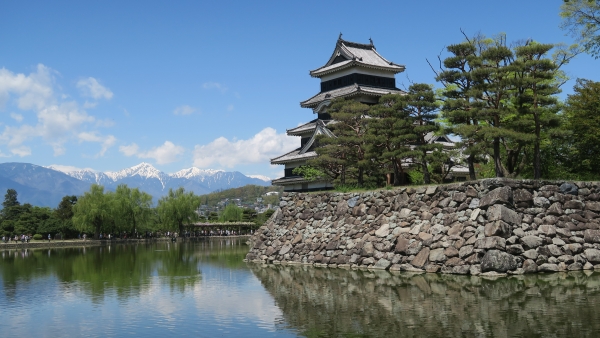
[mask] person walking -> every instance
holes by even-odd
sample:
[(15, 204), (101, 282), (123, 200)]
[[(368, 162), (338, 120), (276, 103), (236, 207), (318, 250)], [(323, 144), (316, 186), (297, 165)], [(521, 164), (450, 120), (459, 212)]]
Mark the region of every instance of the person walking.
[(51, 240), (51, 234), (48, 234), (48, 242), (52, 241)]

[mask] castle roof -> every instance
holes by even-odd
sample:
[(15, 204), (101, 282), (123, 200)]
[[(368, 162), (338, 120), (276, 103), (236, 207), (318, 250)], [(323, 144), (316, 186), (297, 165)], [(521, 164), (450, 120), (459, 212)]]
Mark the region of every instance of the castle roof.
[(377, 52), (371, 40), (370, 44), (362, 44), (343, 40), (340, 35), (337, 41), (335, 49), (327, 63), (323, 66), (314, 70), (310, 71), (310, 75), (314, 77), (320, 77), (343, 69), (355, 66), (376, 69), (390, 72), (394, 74), (404, 71), (405, 67), (387, 60)]
[(370, 95), (379, 97), (388, 94), (402, 94), (406, 92), (398, 89), (381, 88), (362, 85), (353, 84), (348, 86), (320, 93), (300, 103), (301, 107), (306, 108), (313, 108), (325, 100), (331, 100), (342, 97), (349, 97), (361, 94), (366, 95)]

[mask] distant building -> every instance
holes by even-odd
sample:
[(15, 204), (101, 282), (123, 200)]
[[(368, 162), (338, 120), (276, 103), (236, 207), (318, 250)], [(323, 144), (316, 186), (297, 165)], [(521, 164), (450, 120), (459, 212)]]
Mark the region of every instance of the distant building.
[[(300, 103), (301, 107), (311, 109), (316, 115), (316, 119), (286, 131), (289, 136), (300, 136), (300, 147), (284, 155), (271, 159), (271, 164), (277, 164), (284, 165), (284, 176), (272, 181), (273, 185), (283, 186), (286, 192), (301, 192), (332, 189), (333, 185), (325, 178), (313, 181), (309, 181), (300, 176), (293, 173), (294, 169), (306, 164), (308, 160), (312, 159), (318, 156), (315, 150), (315, 140), (318, 135), (335, 136), (326, 126), (333, 121), (326, 109), (335, 98), (351, 98), (365, 104), (376, 104), (381, 96), (389, 94), (406, 94), (396, 87), (395, 75), (404, 71), (405, 67), (387, 60), (377, 52), (372, 40), (367, 44), (357, 43), (343, 40), (340, 34), (332, 54), (327, 62), (321, 67), (309, 72), (311, 76), (321, 79), (320, 92), (312, 97)], [(430, 142), (437, 142), (444, 143), (445, 148), (455, 146), (447, 136), (440, 137), (429, 137)], [(410, 167), (410, 162), (405, 164)]]
[(279, 195), (279, 192), (276, 191), (273, 191), (265, 193), (266, 197), (267, 196)]

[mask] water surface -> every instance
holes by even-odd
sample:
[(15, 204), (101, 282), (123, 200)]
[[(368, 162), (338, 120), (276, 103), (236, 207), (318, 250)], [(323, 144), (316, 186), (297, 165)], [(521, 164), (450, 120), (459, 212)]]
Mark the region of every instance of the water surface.
[(130, 336), (259, 337), (541, 337), (600, 337), (600, 274), (588, 272), (549, 274), (492, 279), (478, 277), (429, 274), (416, 275), (412, 274), (290, 266), (247, 264), (242, 261), (249, 248), (240, 240), (213, 239), (194, 242), (135, 244), (85, 248), (68, 248), (0, 251), (0, 337)]

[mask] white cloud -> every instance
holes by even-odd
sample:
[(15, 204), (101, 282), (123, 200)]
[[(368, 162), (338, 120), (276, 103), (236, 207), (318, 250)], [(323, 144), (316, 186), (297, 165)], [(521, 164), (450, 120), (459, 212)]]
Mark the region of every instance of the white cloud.
[(96, 99), (103, 98), (109, 100), (112, 98), (113, 94), (109, 89), (101, 85), (96, 79), (92, 77), (88, 77), (87, 79), (82, 79), (77, 82), (76, 86), (81, 92), (82, 96), (89, 97)]
[(10, 115), (11, 117), (12, 118), (18, 122), (22, 122), (23, 118), (23, 115), (12, 112)]
[(207, 83), (203, 83), (202, 87), (205, 89), (216, 89), (222, 92), (224, 92), (228, 90), (229, 89), (225, 86), (219, 83), (215, 82), (205, 82)]
[(132, 143), (131, 145), (118, 147), (119, 149), (126, 157), (135, 156), (142, 159), (146, 158), (154, 159), (157, 164), (164, 164), (171, 163), (177, 161), (180, 156), (185, 152), (185, 149), (181, 146), (176, 145), (169, 141), (165, 141), (163, 145), (153, 148), (147, 151), (140, 151), (138, 144)]
[(223, 137), (218, 138), (206, 145), (196, 145), (193, 154), (194, 166), (202, 168), (210, 167), (216, 164), (224, 167), (231, 168), (240, 164), (258, 163), (267, 161), (271, 158), (281, 155), (292, 150), (298, 146), (298, 142), (297, 138), (288, 136), (284, 133), (278, 135), (275, 129), (267, 127), (249, 139), (245, 140), (229, 140)]
[(52, 87), (53, 81), (52, 75), (53, 71), (49, 68), (39, 63), (35, 71), (26, 76), (25, 74), (16, 74), (4, 68), (0, 69), (0, 109), (8, 102), (11, 94), (15, 94), (19, 96), (17, 102), (18, 108), (24, 110), (37, 109), (41, 109), (48, 104), (54, 101), (53, 95), (54, 95)]
[(31, 155), (31, 150), (29, 147), (21, 145), (22, 146), (13, 147), (10, 149), (11, 153), (18, 156), (23, 157)]
[(196, 109), (188, 105), (184, 105), (176, 108), (173, 112), (173, 114), (178, 115), (189, 115), (195, 112), (196, 110)]
[[(109, 147), (115, 143), (114, 136), (98, 136), (92, 131), (85, 131), (89, 125), (102, 126), (112, 126), (112, 121), (98, 121), (84, 110), (79, 103), (72, 101), (63, 101), (69, 96), (54, 92), (54, 76), (57, 72), (39, 63), (35, 71), (28, 75), (22, 74), (16, 74), (4, 68), (0, 69), (0, 109), (12, 100), (21, 113), (11, 113), (11, 117), (18, 122), (23, 122), (25, 118), (21, 111), (33, 110), (37, 116), (37, 123), (33, 124), (13, 125), (5, 125), (0, 134), (0, 144), (7, 146), (9, 152), (18, 156), (26, 156), (31, 154), (31, 149), (26, 143), (39, 138), (52, 147), (56, 156), (64, 154), (66, 150), (65, 144), (74, 139), (85, 141), (79, 135), (86, 132), (101, 138), (91, 142), (98, 142), (102, 144), (102, 149), (98, 155), (103, 155)], [(77, 82), (77, 87), (89, 97), (110, 99), (113, 95), (111, 91), (99, 84), (97, 80), (91, 77)], [(89, 108), (95, 105), (86, 101), (83, 105), (83, 108)]]
[(133, 143), (131, 145), (121, 146), (119, 147), (119, 151), (125, 155), (125, 156), (130, 157), (138, 153), (139, 149), (139, 147), (137, 144)]
[(78, 136), (80, 141), (101, 143), (101, 148), (100, 152), (95, 156), (99, 157), (104, 156), (107, 150), (115, 144), (117, 139), (112, 135), (102, 136), (95, 132), (81, 132)]
[(233, 111), (234, 110), (234, 106), (235, 105), (231, 104), (227, 106), (227, 110), (229, 111)]

